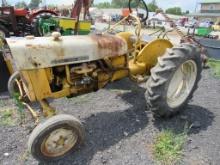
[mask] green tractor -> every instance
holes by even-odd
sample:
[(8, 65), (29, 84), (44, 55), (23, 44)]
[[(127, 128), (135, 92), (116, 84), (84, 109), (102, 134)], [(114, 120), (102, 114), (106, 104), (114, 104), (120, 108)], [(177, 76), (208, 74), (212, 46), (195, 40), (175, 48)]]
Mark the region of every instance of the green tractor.
[(55, 16), (48, 14), (43, 15), (39, 15), (34, 21), (33, 27), (35, 36), (50, 36), (52, 32), (56, 31), (62, 33), (60, 34), (64, 36), (69, 35), (86, 35), (90, 33), (91, 25), (91, 18), (89, 12), (89, 7), (91, 6), (92, 2), (93, 1), (87, 0), (76, 0), (74, 6), (71, 11), (70, 17), (61, 17)]
[(91, 23), (90, 21), (86, 21), (82, 20), (79, 21), (73, 18), (63, 17), (54, 17), (50, 15), (45, 15), (36, 19), (34, 26), (34, 32), (35, 36), (50, 36), (52, 32), (56, 31), (60, 32), (62, 36), (78, 34), (79, 35), (86, 35), (90, 33)]

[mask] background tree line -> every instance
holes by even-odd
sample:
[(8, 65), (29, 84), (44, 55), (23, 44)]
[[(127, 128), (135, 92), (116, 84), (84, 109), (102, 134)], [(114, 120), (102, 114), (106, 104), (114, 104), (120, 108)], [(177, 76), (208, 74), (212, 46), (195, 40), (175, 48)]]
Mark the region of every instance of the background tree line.
[[(102, 8), (127, 8), (128, 6), (129, 0), (113, 0), (110, 2), (101, 2), (97, 4), (92, 5), (95, 7)], [(157, 0), (152, 0), (151, 2), (147, 4), (148, 8), (150, 12), (155, 12), (158, 7), (156, 1)], [(133, 7), (137, 6), (138, 1), (137, 0), (133, 0), (131, 3), (131, 7)]]
[(31, 9), (38, 8), (40, 4), (41, 2), (42, 4), (42, 0), (31, 0), (29, 4), (28, 4), (24, 1), (20, 1), (15, 4), (15, 7), (18, 8), (27, 8), (27, 7)]
[[(113, 0), (110, 2), (101, 2), (97, 4), (93, 4), (93, 7), (102, 8), (127, 8), (129, 0)], [(17, 2), (15, 6), (18, 8), (25, 8), (27, 7), (31, 9), (36, 8), (38, 8), (42, 0), (31, 0), (29, 4), (28, 4), (24, 1)], [(172, 14), (177, 15), (188, 14), (189, 12), (190, 11), (185, 11), (187, 12), (183, 13), (181, 8), (179, 7), (171, 7), (173, 8), (168, 8), (166, 11), (167, 14)], [(156, 0), (152, 0), (151, 2), (147, 4), (149, 11), (150, 12), (154, 12), (160, 7), (157, 4)], [(131, 7), (136, 7), (137, 5), (138, 0), (133, 0), (131, 3)]]
[[(128, 4), (129, 0), (113, 0), (110, 2), (101, 2), (97, 4), (95, 4), (92, 6), (99, 8), (127, 8), (128, 6)], [(173, 8), (168, 8), (165, 12), (168, 14), (181, 15), (185, 14), (189, 14), (189, 11), (187, 11), (184, 13), (183, 13), (181, 8), (179, 7), (171, 7)], [(159, 5), (158, 7), (156, 0), (152, 0), (151, 2), (147, 4), (149, 11), (150, 12), (155, 12), (158, 8), (159, 10)], [(134, 0), (131, 2), (131, 6), (133, 7), (137, 6), (137, 4), (138, 0)]]

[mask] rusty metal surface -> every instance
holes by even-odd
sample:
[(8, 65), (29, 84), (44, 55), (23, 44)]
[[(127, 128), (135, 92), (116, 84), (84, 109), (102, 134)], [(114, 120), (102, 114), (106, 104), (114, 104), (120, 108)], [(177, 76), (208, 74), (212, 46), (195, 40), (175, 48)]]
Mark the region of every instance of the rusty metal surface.
[(120, 51), (122, 50), (122, 48), (126, 45), (125, 41), (118, 37), (117, 37), (110, 35), (91, 35), (91, 37), (96, 43), (97, 41), (98, 46), (98, 50), (99, 50), (101, 55), (104, 53), (101, 51), (110, 52), (107, 54), (110, 54), (112, 56), (118, 55), (124, 53)]
[(121, 38), (115, 36), (105, 35), (107, 36), (94, 35), (89, 36), (65, 36), (58, 38), (60, 39), (55, 41), (53, 37), (39, 37), (17, 38), (8, 38), (7, 41), (18, 69), (22, 70), (26, 70), (40, 68), (44, 68), (63, 65), (69, 64), (80, 63), (88, 61), (92, 61), (104, 58), (105, 57), (110, 57), (127, 53), (127, 46), (126, 42)]

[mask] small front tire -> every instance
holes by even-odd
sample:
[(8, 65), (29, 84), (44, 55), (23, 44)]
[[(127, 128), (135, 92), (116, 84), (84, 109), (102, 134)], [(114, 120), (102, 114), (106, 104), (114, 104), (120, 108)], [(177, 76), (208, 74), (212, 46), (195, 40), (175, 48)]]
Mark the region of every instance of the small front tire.
[(85, 132), (82, 125), (80, 121), (74, 117), (70, 115), (67, 115), (63, 114), (61, 115), (57, 115), (50, 118), (43, 123), (38, 125), (33, 131), (30, 136), (29, 138), (28, 145), (29, 152), (31, 153), (34, 158), (41, 162), (53, 162), (59, 160), (72, 153), (77, 147), (79, 145), (84, 141), (85, 133)]

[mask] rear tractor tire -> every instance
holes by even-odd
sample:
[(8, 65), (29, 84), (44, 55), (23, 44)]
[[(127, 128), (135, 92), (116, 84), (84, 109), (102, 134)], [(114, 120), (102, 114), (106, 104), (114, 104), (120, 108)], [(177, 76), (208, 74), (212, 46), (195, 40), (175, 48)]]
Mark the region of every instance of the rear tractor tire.
[(167, 49), (166, 53), (162, 56), (158, 58), (158, 62), (156, 66), (151, 69), (151, 75), (147, 82), (147, 89), (145, 95), (147, 106), (153, 113), (155, 116), (164, 117), (168, 117), (172, 116), (178, 112), (180, 112), (192, 97), (195, 90), (197, 89), (199, 80), (201, 79), (202, 66), (202, 62), (199, 50), (195, 47), (191, 45), (187, 44), (183, 44), (179, 47), (175, 47), (170, 49)]

